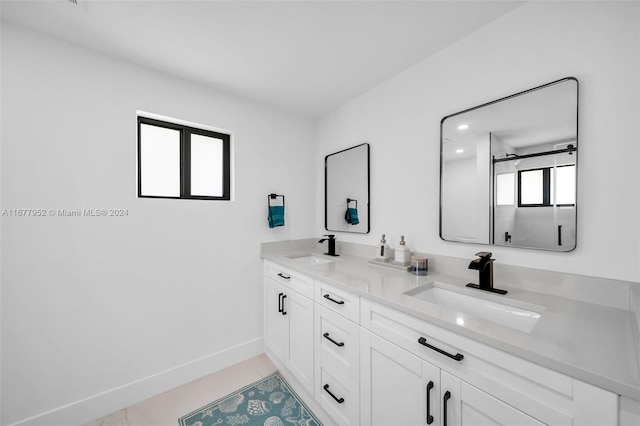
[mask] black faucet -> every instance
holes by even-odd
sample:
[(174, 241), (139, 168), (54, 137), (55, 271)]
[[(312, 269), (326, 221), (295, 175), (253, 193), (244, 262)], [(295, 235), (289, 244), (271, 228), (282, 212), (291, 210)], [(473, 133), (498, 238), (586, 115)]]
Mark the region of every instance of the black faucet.
[(324, 238), (319, 240), (318, 243), (321, 243), (325, 241), (328, 241), (328, 252), (324, 254), (326, 255), (333, 256), (339, 256), (336, 252), (336, 246), (335, 241), (336, 243), (335, 235), (331, 234), (327, 234), (329, 235), (324, 235), (329, 238)]
[(469, 265), (468, 269), (474, 269), (479, 271), (479, 284), (470, 283), (465, 286), (500, 294), (506, 294), (508, 291), (499, 289), (493, 287), (493, 263), (495, 259), (491, 259), (492, 253), (488, 252), (480, 252), (475, 254), (480, 258), (472, 260)]

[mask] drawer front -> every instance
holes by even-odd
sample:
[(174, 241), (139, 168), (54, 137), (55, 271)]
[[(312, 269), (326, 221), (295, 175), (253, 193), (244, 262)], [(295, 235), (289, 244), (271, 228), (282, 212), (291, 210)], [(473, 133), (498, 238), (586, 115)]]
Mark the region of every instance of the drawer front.
[(425, 360), (456, 374), (463, 370), (468, 363), (469, 354), (456, 345), (453, 334), (448, 334), (445, 329), (439, 336), (433, 332), (437, 327), (405, 314), (400, 313), (394, 309), (374, 303), (367, 303), (363, 308), (363, 326), (378, 335)]
[(306, 276), (289, 270), (271, 262), (264, 262), (264, 274), (268, 277), (313, 300), (313, 279)]
[(319, 305), (316, 310), (315, 327), (315, 337), (316, 359), (319, 365), (316, 368), (324, 367), (352, 381), (358, 382), (359, 366), (359, 326), (347, 319)]
[[(362, 304), (362, 324), (374, 333), (392, 342), (425, 360), (443, 369), (505, 402), (548, 424), (561, 425), (572, 425), (573, 401), (573, 392), (574, 384), (572, 378), (512, 355), (503, 352), (444, 329), (427, 322), (379, 304), (367, 302)], [(459, 360), (453, 359), (458, 355)]]
[(358, 324), (360, 315), (360, 297), (343, 290), (331, 286), (320, 281), (316, 281), (316, 285), (315, 302), (340, 315)]
[(353, 382), (347, 378), (322, 366), (318, 372), (319, 379), (316, 383), (316, 399), (320, 404), (339, 425), (359, 425), (359, 382)]

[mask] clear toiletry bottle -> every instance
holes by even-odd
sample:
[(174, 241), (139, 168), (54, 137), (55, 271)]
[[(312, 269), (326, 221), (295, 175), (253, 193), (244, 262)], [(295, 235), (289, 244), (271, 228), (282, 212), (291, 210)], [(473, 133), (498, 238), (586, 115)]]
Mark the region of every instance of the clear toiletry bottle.
[(395, 263), (399, 265), (406, 266), (410, 265), (410, 260), (411, 254), (409, 249), (406, 245), (403, 234), (401, 235), (399, 245), (395, 250)]
[(379, 260), (386, 261), (390, 259), (390, 249), (388, 244), (386, 243), (385, 234), (382, 234), (382, 238), (378, 246), (377, 255), (377, 259)]

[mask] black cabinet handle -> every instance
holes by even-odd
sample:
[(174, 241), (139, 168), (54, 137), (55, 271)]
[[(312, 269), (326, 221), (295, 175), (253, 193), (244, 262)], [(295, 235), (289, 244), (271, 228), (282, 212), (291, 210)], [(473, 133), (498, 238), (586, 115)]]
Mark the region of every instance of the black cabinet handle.
[(427, 424), (432, 424), (434, 420), (433, 416), (430, 413), (430, 392), (433, 387), (434, 387), (434, 383), (430, 380), (426, 388), (426, 420)]
[(461, 361), (464, 357), (462, 354), (458, 353), (455, 355), (453, 355), (434, 346), (428, 344), (425, 338), (424, 337), (420, 337), (417, 342), (446, 356), (453, 359), (457, 361)]
[(329, 385), (327, 384), (326, 383), (323, 387), (323, 388), (334, 400), (340, 404), (344, 402), (344, 398), (337, 398), (329, 389)]
[(327, 332), (328, 333), (324, 333), (323, 336), (324, 337), (330, 341), (337, 346), (341, 347), (344, 346), (344, 342), (337, 342), (330, 337), (329, 338), (329, 333)]
[(447, 403), (450, 398), (451, 398), (451, 394), (450, 391), (446, 391), (443, 398), (443, 426), (447, 426)]
[(279, 313), (282, 313), (283, 309), (282, 304), (282, 299), (283, 293), (279, 293), (278, 310)]
[(288, 280), (291, 278), (290, 276), (286, 276), (281, 273), (278, 273), (277, 275), (282, 278)]
[(342, 305), (346, 302), (343, 301), (338, 301), (334, 299), (331, 298), (329, 294), (325, 294), (323, 297), (337, 304)]
[(282, 299), (282, 315), (287, 315), (287, 312), (284, 311), (285, 307), (285, 301), (284, 299), (288, 296), (285, 294), (283, 294)]

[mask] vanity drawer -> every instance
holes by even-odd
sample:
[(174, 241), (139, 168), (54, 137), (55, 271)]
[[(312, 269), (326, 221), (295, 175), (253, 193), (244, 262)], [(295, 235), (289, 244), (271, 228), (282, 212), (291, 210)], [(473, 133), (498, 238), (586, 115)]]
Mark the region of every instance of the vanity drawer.
[(353, 382), (348, 378), (327, 368), (321, 366), (318, 372), (318, 376), (316, 394), (316, 399), (320, 404), (339, 425), (359, 425), (359, 381)]
[(320, 305), (325, 307), (334, 312), (358, 324), (360, 315), (360, 297), (343, 290), (341, 290), (320, 281), (316, 281), (315, 301)]
[(264, 274), (275, 281), (283, 284), (295, 291), (313, 300), (313, 279), (306, 276), (289, 270), (271, 262), (264, 262)]
[(326, 308), (320, 306), (316, 309), (315, 328), (315, 337), (316, 359), (318, 367), (323, 366), (346, 377), (350, 377), (350, 380), (357, 382), (359, 371), (359, 326), (351, 321), (333, 312)]
[[(503, 352), (396, 310), (373, 302), (362, 301), (362, 323), (363, 327), (408, 351), (528, 414), (544, 423), (558, 425), (573, 425), (574, 399), (574, 389), (578, 382), (569, 377), (523, 359)], [(459, 354), (458, 360), (453, 359)]]

